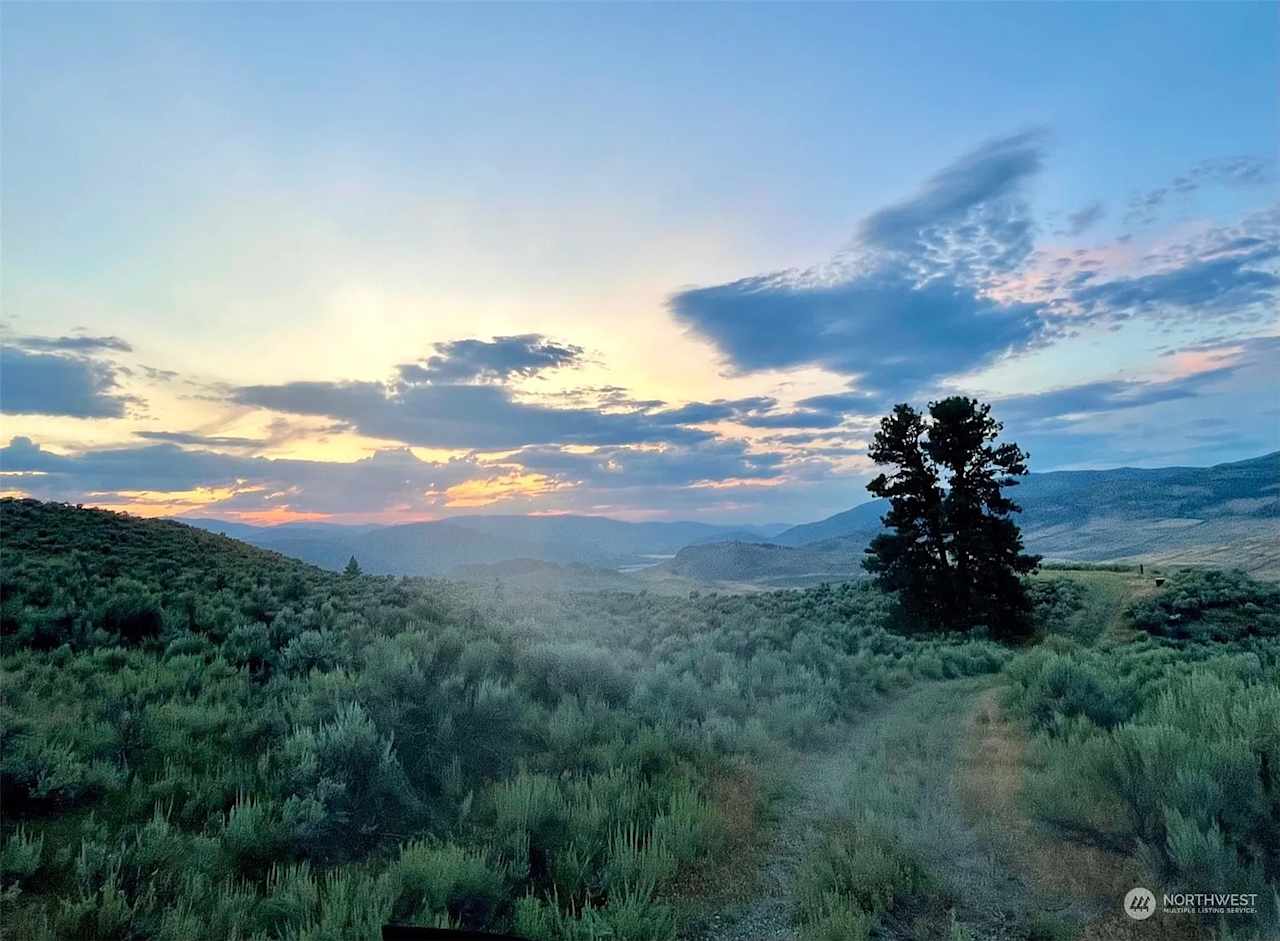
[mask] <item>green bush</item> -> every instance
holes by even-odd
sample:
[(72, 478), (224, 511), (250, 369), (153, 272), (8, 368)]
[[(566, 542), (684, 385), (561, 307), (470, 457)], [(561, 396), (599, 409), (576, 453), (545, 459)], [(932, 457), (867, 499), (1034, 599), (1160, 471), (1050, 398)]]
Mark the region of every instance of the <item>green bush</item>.
[(1182, 639), (1228, 641), (1254, 636), (1280, 636), (1280, 586), (1257, 581), (1239, 571), (1183, 570), (1173, 574), (1162, 590), (1132, 605), (1129, 615), (1135, 627), (1159, 635)]
[(353, 703), (342, 707), (334, 719), (315, 728), (300, 728), (286, 739), (279, 752), (279, 763), (287, 781), (288, 795), (323, 807), (325, 820), (317, 835), (317, 841), (301, 849), (320, 858), (349, 857), (365, 853), (387, 836), (401, 831), (419, 809), (390, 740), (380, 734), (363, 707)]
[[(1191, 643), (1175, 648), (1148, 643), (1124, 645), (1102, 652), (1035, 653), (1010, 670), (1015, 681), (1008, 701), (1042, 733), (1034, 750), (1041, 768), (1028, 789), (1043, 818), (1135, 854), (1158, 883), (1193, 890), (1220, 885), (1270, 898), (1280, 880), (1280, 690), (1280, 646), (1266, 639), (1241, 637), (1245, 648)], [(1269, 925), (1269, 909), (1264, 903), (1260, 920)]]
[(118, 635), (125, 643), (135, 643), (158, 636), (164, 626), (164, 614), (158, 598), (148, 592), (145, 586), (138, 582), (128, 579), (122, 579), (117, 583), (115, 591), (107, 598), (100, 611), (98, 621), (103, 630)]
[(451, 843), (432, 845), (419, 841), (404, 845), (388, 876), (397, 889), (391, 915), (396, 920), (419, 924), (432, 924), (443, 914), (452, 923), (472, 928), (482, 928), (488, 925), (507, 895), (507, 876), (503, 870), (492, 865), (480, 851), (463, 848)]
[(881, 832), (869, 821), (857, 821), (839, 827), (823, 841), (806, 863), (798, 879), (797, 900), (801, 923), (820, 923), (839, 911), (859, 912), (869, 916), (892, 910), (902, 900), (920, 891), (926, 883), (925, 873), (918, 861), (889, 835)]
[(15, 885), (21, 888), (34, 876), (40, 867), (44, 848), (44, 838), (30, 833), (19, 826), (12, 834), (4, 838), (0, 853), (0, 890), (5, 890)]

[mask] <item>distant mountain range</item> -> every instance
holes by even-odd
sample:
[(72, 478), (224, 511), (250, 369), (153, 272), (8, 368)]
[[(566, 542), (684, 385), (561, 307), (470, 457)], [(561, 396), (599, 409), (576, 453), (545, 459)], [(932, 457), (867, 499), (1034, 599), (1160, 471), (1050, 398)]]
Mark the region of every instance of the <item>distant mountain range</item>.
[[(1263, 576), (1280, 577), (1280, 451), (1257, 458), (1205, 468), (1183, 467), (1054, 472), (1029, 475), (1008, 492), (1024, 509), (1018, 518), (1028, 550), (1059, 561), (1143, 561), (1155, 564), (1236, 567)], [(775, 580), (793, 571), (828, 571), (833, 578), (859, 571), (863, 550), (878, 531), (888, 502), (877, 499), (814, 523), (791, 527), (768, 542), (787, 551), (751, 552), (738, 545), (686, 549), (667, 565), (674, 571), (715, 573), (715, 579), (730, 581)]]
[(331, 569), (341, 568), (353, 555), (368, 573), (417, 575), (476, 574), (473, 567), (520, 560), (535, 560), (566, 565), (578, 564), (607, 569), (653, 565), (687, 546), (738, 538), (766, 541), (787, 528), (783, 523), (756, 527), (714, 525), (696, 522), (625, 522), (602, 517), (566, 515), (524, 516), (461, 516), (440, 521), (384, 526), (342, 526), (330, 524), (298, 523), (267, 527), (209, 519), (186, 519), (187, 523)]
[[(719, 526), (695, 522), (626, 522), (594, 516), (470, 516), (391, 526), (344, 526), (309, 523), (262, 527), (197, 518), (185, 522), (335, 570), (354, 555), (368, 573), (494, 577), (512, 573), (512, 559), (614, 570), (625, 568), (653, 577), (672, 576), (702, 581), (792, 584), (857, 574), (864, 548), (879, 530), (886, 503), (877, 499), (819, 521), (796, 526)], [(1124, 560), (1239, 567), (1257, 574), (1280, 576), (1280, 451), (1254, 459), (1204, 468), (1184, 467), (1055, 472), (1026, 476), (1011, 494), (1025, 508), (1020, 519), (1028, 549), (1052, 559), (1099, 561)], [(587, 577), (583, 569), (574, 569), (576, 579)]]

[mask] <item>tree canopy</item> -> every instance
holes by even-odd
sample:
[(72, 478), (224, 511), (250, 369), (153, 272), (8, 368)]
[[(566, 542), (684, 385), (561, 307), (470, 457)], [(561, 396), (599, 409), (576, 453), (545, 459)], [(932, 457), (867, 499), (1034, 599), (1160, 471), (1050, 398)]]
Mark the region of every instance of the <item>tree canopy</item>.
[(899, 404), (882, 421), (868, 454), (879, 465), (892, 468), (869, 483), (869, 492), (888, 499), (891, 507), (881, 521), (888, 531), (873, 539), (863, 564), (883, 589), (896, 592), (908, 622), (922, 629), (963, 630), (984, 625), (999, 639), (1019, 639), (1029, 634), (1031, 604), (1019, 577), (1036, 568), (1040, 558), (1024, 553), (1020, 530), (1011, 516), (1021, 508), (1002, 492), (1027, 473), (1028, 454), (1012, 443), (996, 443), (1003, 426), (990, 415), (990, 406), (958, 395), (929, 404), (927, 413), (918, 412), (908, 404)]

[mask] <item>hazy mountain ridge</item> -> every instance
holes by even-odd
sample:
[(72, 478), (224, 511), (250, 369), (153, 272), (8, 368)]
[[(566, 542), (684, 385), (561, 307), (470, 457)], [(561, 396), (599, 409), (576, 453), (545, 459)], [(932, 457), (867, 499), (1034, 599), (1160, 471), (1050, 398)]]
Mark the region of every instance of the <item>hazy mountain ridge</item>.
[[(651, 555), (675, 555), (656, 572), (712, 581), (767, 581), (825, 575), (835, 578), (860, 574), (862, 551), (879, 530), (886, 502), (875, 499), (822, 520), (791, 527), (723, 525), (694, 522), (629, 522), (594, 516), (466, 516), (425, 523), (351, 527), (303, 522), (271, 528), (208, 520), (186, 522), (332, 569), (340, 568), (353, 554), (370, 573), (447, 575), (460, 566), (494, 565), (521, 559), (607, 570), (652, 561)], [(1028, 475), (1011, 493), (1024, 509), (1020, 517), (1028, 550), (1057, 560), (1141, 560), (1240, 567), (1259, 574), (1280, 574), (1280, 458), (1278, 452), (1247, 460), (1205, 468), (1183, 467), (1054, 472)]]
[(218, 532), (331, 569), (340, 568), (354, 555), (364, 570), (376, 574), (442, 575), (460, 566), (488, 565), (522, 559), (609, 569), (652, 561), (650, 555), (672, 555), (687, 545), (744, 537), (764, 540), (787, 527), (776, 524), (759, 527), (719, 525), (696, 522), (626, 522), (605, 517), (575, 516), (505, 516), (459, 516), (438, 521), (384, 526), (341, 526), (329, 524), (298, 523), (267, 527), (208, 519), (183, 520), (191, 525)]
[(780, 534), (771, 541), (780, 545), (797, 547), (835, 538), (865, 535), (868, 542), (881, 527), (880, 519), (889, 507), (886, 500), (872, 500), (822, 520), (792, 527)]
[[(1184, 467), (1053, 472), (1026, 476), (1010, 493), (1023, 508), (1019, 518), (1028, 550), (1051, 559), (1087, 561), (1147, 561), (1155, 563), (1241, 568), (1256, 575), (1280, 577), (1280, 451), (1257, 458), (1204, 468)], [(863, 551), (880, 528), (879, 520), (889, 504), (877, 499), (816, 522), (793, 527), (771, 541), (797, 555), (744, 552), (738, 545), (723, 546), (719, 560), (709, 548), (698, 555), (695, 566), (732, 581), (735, 561), (738, 581), (772, 578), (818, 559), (836, 575), (860, 574)]]

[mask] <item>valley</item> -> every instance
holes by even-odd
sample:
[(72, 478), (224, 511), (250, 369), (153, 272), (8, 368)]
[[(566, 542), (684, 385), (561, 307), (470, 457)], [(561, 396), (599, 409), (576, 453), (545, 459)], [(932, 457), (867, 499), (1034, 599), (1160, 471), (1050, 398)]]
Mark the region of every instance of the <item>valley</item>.
[[(450, 576), (470, 580), (501, 578), (589, 587), (671, 591), (702, 583), (739, 591), (802, 587), (863, 576), (860, 562), (886, 508), (884, 501), (870, 501), (817, 522), (793, 526), (717, 526), (699, 523), (628, 523), (597, 516), (463, 516), (435, 522), (382, 527), (346, 527), (305, 523), (266, 527), (193, 518), (187, 522), (336, 571), (354, 556), (365, 571), (377, 574)], [(1069, 471), (1028, 475), (1011, 493), (1024, 508), (1019, 517), (1027, 549), (1050, 560), (1154, 565), (1238, 568), (1262, 578), (1280, 578), (1280, 455), (1280, 451), (1250, 460), (1211, 467)]]

